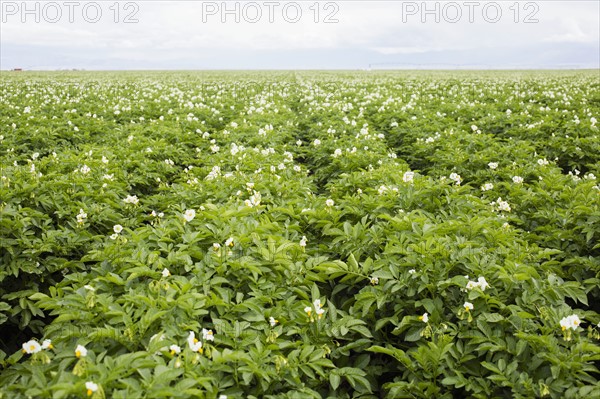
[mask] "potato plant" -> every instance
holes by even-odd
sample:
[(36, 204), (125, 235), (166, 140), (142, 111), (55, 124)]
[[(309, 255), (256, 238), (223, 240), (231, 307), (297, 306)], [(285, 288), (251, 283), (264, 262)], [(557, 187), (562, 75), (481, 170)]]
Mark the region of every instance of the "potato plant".
[(600, 82), (596, 73), (566, 71), (519, 74), (362, 72), (46, 73), (5, 74), (0, 88), (0, 229), (0, 398), (382, 398), (572, 398), (600, 396), (600, 189), (596, 175), (600, 177)]

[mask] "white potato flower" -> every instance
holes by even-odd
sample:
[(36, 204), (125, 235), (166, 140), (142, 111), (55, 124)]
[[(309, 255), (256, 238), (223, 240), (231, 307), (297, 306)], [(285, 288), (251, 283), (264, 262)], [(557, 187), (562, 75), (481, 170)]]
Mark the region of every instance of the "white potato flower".
[(22, 344), (23, 352), (29, 354), (34, 354), (39, 352), (42, 350), (42, 346), (36, 341), (35, 340), (31, 340)]
[(187, 209), (189, 210), (186, 210), (183, 216), (186, 221), (189, 222), (190, 222), (194, 219), (196, 215), (196, 211), (192, 209)]

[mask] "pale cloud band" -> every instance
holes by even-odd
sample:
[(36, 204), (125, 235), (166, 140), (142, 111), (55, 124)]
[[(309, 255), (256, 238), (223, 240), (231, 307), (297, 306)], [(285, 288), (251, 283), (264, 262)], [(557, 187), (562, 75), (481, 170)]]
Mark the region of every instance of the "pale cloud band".
[(227, 69), (332, 68), (403, 67), (566, 68), (600, 68), (600, 3), (596, 1), (426, 1), (208, 1), (27, 1), (1, 1), (0, 61), (2, 69), (21, 67), (28, 69)]

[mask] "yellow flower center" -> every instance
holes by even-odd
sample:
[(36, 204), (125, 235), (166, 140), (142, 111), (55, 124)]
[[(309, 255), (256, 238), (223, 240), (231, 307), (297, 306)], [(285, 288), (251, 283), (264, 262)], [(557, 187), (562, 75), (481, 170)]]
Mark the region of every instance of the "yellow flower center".
[(93, 391), (89, 389), (87, 391), (87, 395), (90, 396), (92, 395)]
[(81, 356), (81, 352), (78, 350), (77, 349), (76, 353), (75, 353), (77, 358), (79, 358)]

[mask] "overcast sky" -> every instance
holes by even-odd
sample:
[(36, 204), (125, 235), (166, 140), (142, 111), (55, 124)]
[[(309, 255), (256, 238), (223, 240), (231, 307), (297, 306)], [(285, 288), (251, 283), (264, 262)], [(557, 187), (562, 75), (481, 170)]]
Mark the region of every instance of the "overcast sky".
[(0, 68), (49, 69), (279, 69), (484, 68), (600, 68), (600, 1), (587, 1), (428, 1), (268, 1), (115, 1), (1, 1), (0, 50)]

